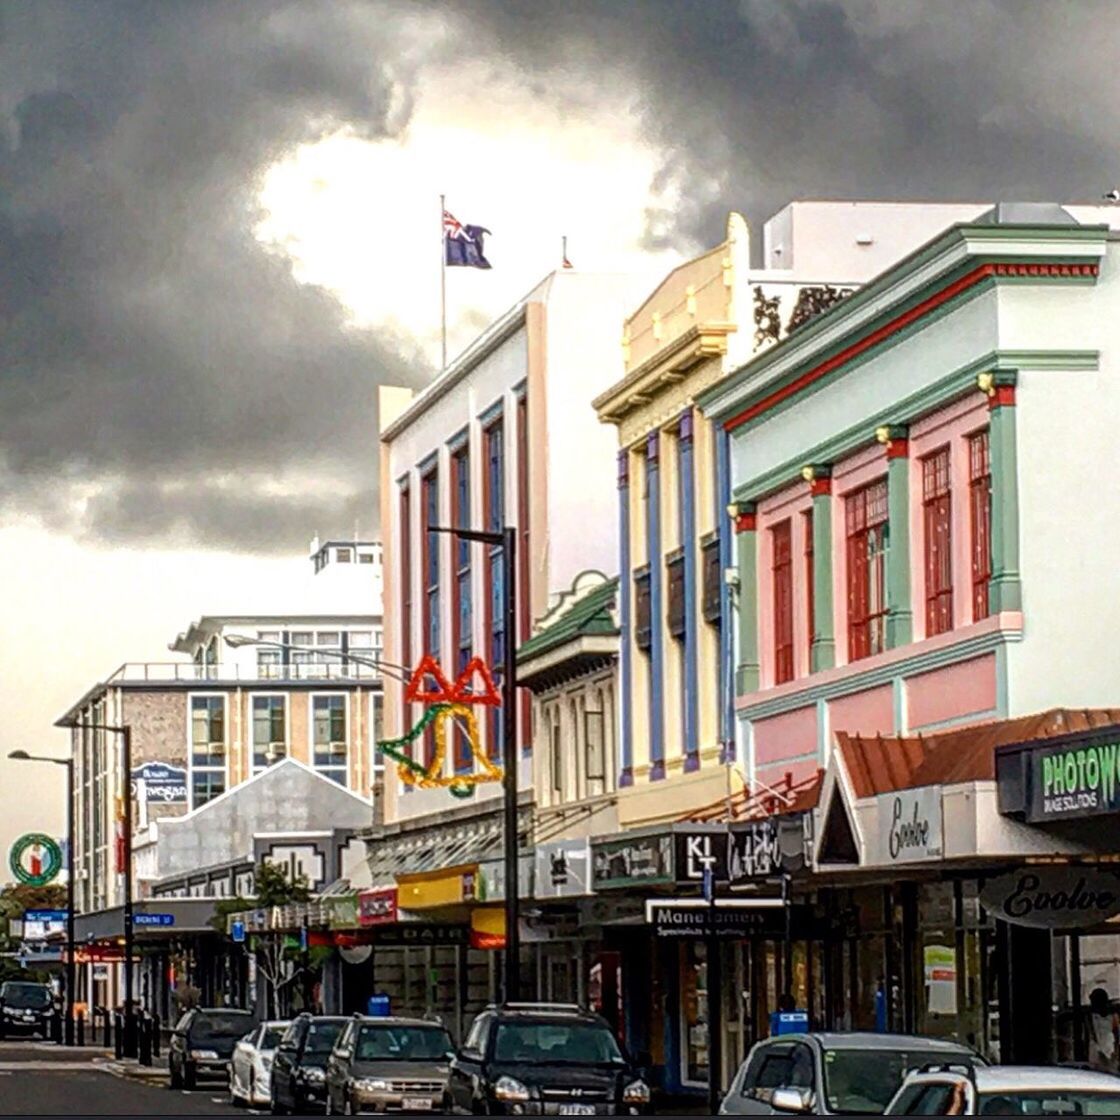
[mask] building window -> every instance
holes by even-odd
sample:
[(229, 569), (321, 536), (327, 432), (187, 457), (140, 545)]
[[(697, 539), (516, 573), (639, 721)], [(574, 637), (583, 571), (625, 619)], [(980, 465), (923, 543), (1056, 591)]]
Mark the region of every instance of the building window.
[(197, 808), (225, 790), (225, 763), (226, 755), (225, 732), (225, 696), (193, 696), (191, 700), (191, 753), (190, 760), (192, 795), (192, 808)]
[[(518, 554), (517, 561), (519, 594), (518, 611), (518, 644), (528, 640), (532, 630), (530, 572), (530, 497), (528, 407), (528, 398), (526, 392), (517, 400), (517, 452)], [(518, 713), (519, 725), (518, 740), (523, 749), (531, 748), (531, 697), (528, 690), (521, 690)]]
[(587, 709), (584, 713), (585, 729), (586, 772), (589, 796), (605, 792), (606, 766), (604, 711)]
[(792, 680), (794, 675), (793, 583), (792, 558), (791, 522), (787, 519), (771, 529), (774, 646), (774, 683), (779, 684)]
[(336, 561), (339, 563), (352, 563), (352, 550), (349, 548), (338, 548), (336, 554)]
[(559, 709), (556, 710), (551, 721), (550, 766), (551, 790), (553, 804), (563, 801), (564, 780), (563, 775), (562, 732)]
[(342, 785), (347, 785), (347, 758), (346, 695), (321, 695), (313, 697), (312, 717), (313, 727), (313, 766), (318, 772)]
[(812, 509), (802, 513), (802, 519), (804, 546), (804, 572), (806, 592), (805, 596), (807, 611), (807, 642), (806, 647), (811, 656), (812, 645), (815, 638), (815, 578), (814, 563), (813, 518)]
[[(424, 596), (422, 602), (422, 653), (439, 659), (441, 654), (440, 643), (440, 615), (439, 592), (440, 564), (440, 542), (436, 535), (428, 531), (430, 526), (439, 524), (439, 503), (438, 470), (433, 468), (422, 478), (423, 532), (421, 543), (421, 562), (424, 586)], [(423, 757), (425, 765), (430, 765), (435, 755), (435, 738), (433, 728), (430, 724), (423, 735)]]
[[(452, 549), (455, 560), (455, 569), (452, 587), (452, 645), (456, 676), (463, 671), (471, 657), (473, 648), (473, 634), (471, 542), (453, 537)], [(454, 452), (451, 462), (452, 476), (452, 525), (458, 528), (471, 528), (471, 494), (469, 446), (465, 444)], [(473, 760), (469, 739), (457, 720), (452, 722), (450, 730), (453, 741), (453, 763), (457, 773), (471, 770)]]
[(881, 652), (886, 648), (886, 623), (888, 611), (886, 592), (886, 572), (888, 537), (888, 495), (887, 480), (881, 479), (849, 495), (846, 501), (848, 611), (848, 658), (852, 661)]
[(361, 552), (363, 553), (359, 553), (358, 560), (360, 564), (373, 564), (375, 559), (372, 553)]
[(289, 646), (288, 653), (292, 679), (308, 679), (321, 674), (321, 667), (318, 663), (318, 656), (314, 648), (315, 642), (315, 635), (313, 631), (291, 631), (289, 635)]
[(681, 549), (667, 559), (667, 625), (672, 638), (684, 641), (686, 624), (684, 565), (684, 551)]
[(370, 696), (371, 712), (371, 734), (372, 740), (371, 747), (373, 758), (373, 773), (375, 780), (380, 779), (384, 770), (384, 757), (377, 744), (384, 739), (384, 731), (383, 724), (384, 710), (383, 697), (375, 693)]
[(922, 460), (924, 546), (925, 554), (926, 637), (952, 630), (953, 618), (951, 541), (951, 497), (949, 448), (945, 446)]
[(722, 577), (720, 561), (719, 535), (714, 535), (703, 542), (701, 553), (702, 577), (702, 611), (705, 621), (718, 628), (721, 621), (721, 599)]
[(286, 721), (287, 709), (286, 696), (254, 696), (252, 701), (253, 723), (253, 771), (264, 769), (285, 757), (287, 752), (287, 734)]
[(634, 573), (635, 596), (634, 601), (634, 626), (636, 643), (639, 649), (648, 653), (652, 645), (650, 570), (648, 566)]
[(989, 590), (992, 573), (991, 546), (991, 480), (989, 432), (985, 430), (970, 437), (969, 446), (970, 481), (969, 486), (971, 541), (972, 606), (974, 622), (988, 617), (990, 611)]
[[(500, 415), (486, 427), (483, 437), (485, 452), (485, 478), (483, 498), (483, 519), (486, 531), (501, 532), (504, 522), (504, 488), (505, 482), (503, 421)], [(501, 546), (486, 546), (486, 611), (484, 628), (491, 666), (496, 667), (504, 664), (505, 651), (504, 636), (504, 613), (502, 609), (503, 567)], [(487, 753), (492, 759), (502, 755), (502, 727), (503, 713), (500, 708), (490, 707), (487, 711)]]
[[(258, 646), (256, 651), (258, 675), (259, 679), (280, 679), (283, 674), (283, 649)], [(279, 644), (281, 640), (281, 635), (279, 631), (258, 631), (257, 636), (259, 641)]]
[[(411, 670), (413, 663), (412, 625), (411, 514), (410, 492), (407, 484), (402, 484), (399, 493), (399, 540), (398, 544), (401, 579), (401, 658), (406, 669)], [(408, 681), (404, 679), (401, 684), (401, 699), (402, 729), (408, 729), (411, 723), (410, 706), (406, 697)], [(411, 748), (406, 745), (404, 749), (410, 754)], [(412, 788), (406, 784), (405, 789)]]

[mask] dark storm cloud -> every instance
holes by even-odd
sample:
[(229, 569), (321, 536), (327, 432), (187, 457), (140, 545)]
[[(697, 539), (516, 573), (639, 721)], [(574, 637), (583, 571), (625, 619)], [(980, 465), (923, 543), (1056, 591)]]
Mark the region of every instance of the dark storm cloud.
[[(346, 123), (370, 138), (391, 134), (404, 123), (413, 79), (393, 47), (390, 6), (185, 1), (33, 3), (0, 7), (0, 502), (6, 510), (30, 511), (63, 528), (71, 515), (70, 499), (91, 487), (76, 530), (115, 542), (141, 538), (266, 548), (301, 546), (309, 533), (351, 531), (356, 516), (367, 532), (376, 522), (376, 383), (417, 383), (428, 372), (411, 345), (384, 333), (348, 331), (334, 299), (293, 281), (287, 262), (264, 251), (253, 238), (255, 190), (265, 166), (295, 145)], [(284, 494), (258, 484), (294, 471), (322, 478), (320, 492)]]
[(621, 99), (667, 156), (661, 178), (683, 185), (684, 205), (676, 214), (650, 214), (650, 241), (659, 245), (685, 234), (709, 241), (718, 235), (730, 206), (758, 221), (797, 197), (995, 200), (999, 198), (1095, 199), (1120, 178), (1120, 161), (1113, 138), (1117, 122), (1115, 62), (1120, 31), (1113, 2), (1033, 0), (891, 0), (839, 3), (822, 0), (703, 0), (614, 0), (608, 3), (527, 4), (519, 0), (479, 0), (469, 8), (477, 35), (554, 97), (585, 96), (589, 83)]

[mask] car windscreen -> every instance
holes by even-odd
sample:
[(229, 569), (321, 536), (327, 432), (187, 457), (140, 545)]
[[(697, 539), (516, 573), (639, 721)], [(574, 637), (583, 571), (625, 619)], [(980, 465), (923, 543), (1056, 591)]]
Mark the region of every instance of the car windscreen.
[(287, 1029), (286, 1027), (270, 1027), (265, 1029), (262, 1039), (259, 1044), (259, 1049), (264, 1050), (275, 1050), (283, 1037)]
[(446, 1031), (438, 1027), (387, 1024), (372, 1026), (363, 1026), (360, 1030), (355, 1050), (355, 1059), (359, 1061), (421, 1061), (442, 1060), (453, 1047), (450, 1037)]
[(14, 1008), (31, 1009), (43, 1009), (49, 1007), (52, 1002), (52, 994), (50, 989), (41, 985), (13, 983), (5, 983), (0, 991), (0, 998), (6, 1006)]
[(1056, 1090), (979, 1094), (977, 1111), (979, 1115), (992, 1116), (1087, 1115), (1120, 1115), (1120, 1085), (1115, 1093)]
[(313, 1022), (309, 1025), (305, 1049), (305, 1053), (320, 1055), (329, 1053), (333, 1048), (338, 1036), (346, 1024), (342, 1021), (322, 1021)]
[(595, 1023), (540, 1020), (503, 1023), (498, 1026), (495, 1040), (494, 1059), (500, 1062), (540, 1064), (600, 1064), (623, 1065), (624, 1060), (615, 1037), (607, 1026)]
[(825, 1049), (823, 1053), (824, 1093), (830, 1111), (841, 1114), (882, 1114), (908, 1073), (934, 1062), (949, 1062), (971, 1067), (976, 1059), (971, 1053), (916, 1048), (912, 1050), (837, 1047)]
[(249, 1033), (253, 1025), (252, 1015), (247, 1014), (236, 1014), (228, 1012), (208, 1012), (197, 1014), (189, 1026), (189, 1033), (193, 1040), (239, 1038)]

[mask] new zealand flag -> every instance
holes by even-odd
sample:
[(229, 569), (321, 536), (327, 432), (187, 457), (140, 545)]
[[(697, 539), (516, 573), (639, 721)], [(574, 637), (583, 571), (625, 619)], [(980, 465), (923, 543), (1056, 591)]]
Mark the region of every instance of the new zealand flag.
[(445, 251), (445, 261), (447, 266), (462, 266), (486, 269), (493, 267), (483, 254), (483, 237), (491, 232), (483, 227), (472, 225), (462, 225), (450, 212), (443, 210), (443, 223)]

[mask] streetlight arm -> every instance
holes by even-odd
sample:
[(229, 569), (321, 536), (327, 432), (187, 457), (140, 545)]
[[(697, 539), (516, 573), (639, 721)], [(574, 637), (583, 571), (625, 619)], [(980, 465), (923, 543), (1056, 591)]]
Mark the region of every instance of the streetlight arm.
[(32, 755), (22, 749), (17, 749), (9, 752), (8, 758), (14, 760), (22, 761), (47, 762), (68, 767), (72, 767), (72, 760), (43, 756)]

